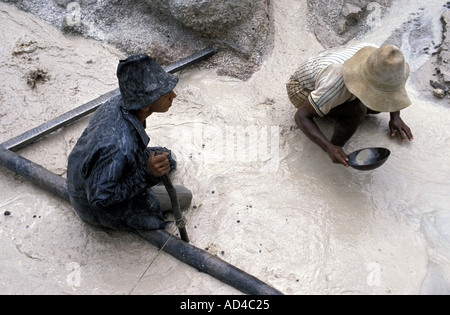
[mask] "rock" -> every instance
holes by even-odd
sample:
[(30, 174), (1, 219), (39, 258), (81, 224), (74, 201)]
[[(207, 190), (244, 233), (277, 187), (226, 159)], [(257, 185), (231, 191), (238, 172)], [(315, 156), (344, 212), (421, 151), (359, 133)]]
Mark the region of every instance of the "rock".
[(327, 48), (342, 45), (371, 28), (377, 21), (383, 17), (387, 10), (391, 5), (393, 0), (307, 0), (308, 4), (310, 27), (314, 32), (316, 36), (323, 46)]
[(157, 10), (163, 14), (170, 16), (185, 26), (194, 30), (203, 36), (219, 37), (227, 33), (233, 27), (239, 23), (248, 19), (250, 14), (254, 8), (257, 1), (247, 0), (208, 0), (204, 1), (190, 0), (147, 0), (149, 7)]
[(430, 85), (434, 88), (434, 95), (439, 98), (444, 98), (446, 94), (450, 94), (450, 66), (449, 62), (450, 58), (450, 10), (446, 10), (443, 14), (441, 19), (443, 24), (443, 33), (442, 44), (436, 47), (437, 49), (436, 53), (433, 54), (432, 61), (432, 66), (433, 72), (428, 75), (432, 76), (436, 79), (430, 81)]
[(446, 94), (447, 93), (443, 90), (438, 88), (439, 89), (435, 89), (434, 91), (434, 95), (439, 98), (444, 98)]
[(230, 60), (225, 64), (216, 64), (219, 68), (219, 73), (237, 76), (244, 79), (249, 78), (262, 62), (267, 49), (270, 49), (270, 37), (269, 0), (205, 0), (201, 1), (195, 0), (147, 0), (147, 4), (159, 21), (168, 21), (168, 24), (180, 31), (190, 30), (198, 42), (201, 39), (207, 39), (219, 48), (229, 50), (236, 56), (240, 57), (241, 61), (236, 58), (220, 58), (224, 60)]
[(344, 18), (341, 23), (343, 23), (340, 28), (339, 34), (344, 34), (351, 26), (356, 25), (361, 18), (363, 13), (363, 9), (359, 6), (349, 3), (345, 3), (342, 9), (341, 13)]
[(67, 11), (63, 19), (62, 24), (62, 28), (63, 32), (67, 33), (78, 34), (83, 34), (83, 29), (84, 25), (81, 21), (81, 8), (80, 4), (76, 2), (72, 2), (66, 3), (67, 1), (62, 2), (61, 0), (57, 2), (57, 4), (65, 7)]
[(10, 2), (18, 8), (31, 13), (51, 23), (66, 33), (92, 38), (115, 46), (127, 54), (146, 53), (152, 56), (162, 65), (168, 64), (209, 45), (214, 45), (221, 51), (206, 63), (211, 67), (216, 67), (219, 73), (247, 79), (257, 70), (262, 63), (265, 55), (271, 48), (269, 9), (270, 0), (134, 0), (79, 0), (75, 1), (67, 0), (0, 0), (4, 2)]
[(430, 80), (430, 85), (435, 89), (440, 89), (444, 91), (445, 92), (449, 92), (449, 88), (448, 90), (442, 83), (432, 80)]
[(450, 10), (447, 10), (443, 13), (442, 20), (444, 27), (444, 33), (443, 42), (439, 50), (438, 62), (439, 66), (439, 70), (438, 72), (440, 76), (441, 81), (450, 88)]

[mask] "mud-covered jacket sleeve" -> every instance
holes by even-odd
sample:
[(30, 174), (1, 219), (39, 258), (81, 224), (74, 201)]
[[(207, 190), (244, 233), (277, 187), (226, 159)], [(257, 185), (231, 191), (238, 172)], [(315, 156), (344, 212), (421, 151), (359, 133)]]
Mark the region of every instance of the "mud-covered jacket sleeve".
[(112, 148), (106, 150), (102, 150), (102, 154), (98, 157), (91, 167), (87, 178), (86, 185), (87, 198), (90, 204), (97, 207), (106, 207), (118, 204), (126, 201), (144, 192), (147, 188), (155, 185), (159, 181), (150, 173), (144, 160), (132, 155), (126, 155), (123, 151)]

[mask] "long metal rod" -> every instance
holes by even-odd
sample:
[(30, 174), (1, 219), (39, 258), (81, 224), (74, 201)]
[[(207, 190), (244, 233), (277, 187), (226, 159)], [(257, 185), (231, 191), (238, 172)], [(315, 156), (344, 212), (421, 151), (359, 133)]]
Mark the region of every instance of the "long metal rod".
[(49, 134), (82, 118), (96, 111), (98, 108), (109, 100), (120, 95), (120, 91), (116, 89), (96, 99), (78, 107), (50, 121), (32, 129), (0, 145), (2, 147), (10, 150), (16, 152), (32, 143)]
[[(207, 252), (185, 242), (173, 236), (164, 230), (158, 230), (154, 231), (135, 231), (135, 233), (148, 242), (156, 246), (177, 259), (204, 273), (208, 274), (216, 279), (233, 287), (246, 294), (257, 295), (282, 295), (282, 293), (262, 281), (238, 268)], [(0, 148), (0, 165), (22, 176), (42, 188), (47, 190), (68, 201), (69, 201), (69, 195), (66, 181), (61, 177), (49, 171), (43, 167), (11, 151), (4, 148)]]
[[(32, 129), (0, 145), (2, 147), (10, 150), (16, 152), (46, 135), (55, 131), (62, 127), (66, 126), (81, 118), (86, 116), (97, 110), (98, 108), (109, 100), (120, 95), (120, 91), (118, 88), (103, 95), (60, 116), (50, 121)], [(163, 68), (168, 72), (173, 73), (177, 72), (214, 54), (216, 51), (215, 47), (210, 46), (176, 62)]]

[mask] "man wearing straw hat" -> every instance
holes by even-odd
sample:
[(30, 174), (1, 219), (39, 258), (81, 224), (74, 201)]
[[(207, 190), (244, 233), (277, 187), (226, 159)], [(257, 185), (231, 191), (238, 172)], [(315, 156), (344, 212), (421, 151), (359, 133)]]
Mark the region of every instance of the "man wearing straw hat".
[[(298, 109), (295, 115), (295, 121), (304, 134), (320, 147), (328, 153), (333, 163), (342, 164), (348, 167), (346, 154), (342, 148), (353, 135), (367, 114), (377, 114), (381, 112), (389, 112), (391, 117), (389, 127), (392, 136), (399, 135), (403, 142), (406, 138), (412, 141), (413, 136), (409, 127), (405, 124), (400, 116), (400, 111), (411, 105), (405, 86), (410, 70), (402, 52), (393, 45), (385, 45), (380, 48), (370, 44), (362, 44), (354, 46), (340, 47), (326, 50), (311, 57), (296, 71), (287, 84), (288, 95), (290, 100)], [(319, 129), (314, 118), (330, 116), (336, 119), (333, 136), (329, 141)]]
[[(161, 229), (165, 227), (162, 211), (171, 209), (170, 199), (163, 186), (157, 186), (161, 181), (160, 177), (174, 170), (176, 165), (171, 152), (164, 148), (148, 148), (149, 138), (145, 131), (146, 119), (154, 113), (164, 113), (169, 111), (176, 96), (174, 89), (178, 82), (178, 78), (168, 73), (146, 54), (132, 56), (119, 62), (117, 73), (121, 94), (101, 106), (94, 115), (69, 156), (68, 162), (67, 179), (71, 203), (81, 219), (91, 224), (116, 230), (148, 230)], [(183, 187), (176, 186), (181, 208), (188, 206), (192, 198), (190, 191)], [(155, 151), (165, 152), (158, 156)]]

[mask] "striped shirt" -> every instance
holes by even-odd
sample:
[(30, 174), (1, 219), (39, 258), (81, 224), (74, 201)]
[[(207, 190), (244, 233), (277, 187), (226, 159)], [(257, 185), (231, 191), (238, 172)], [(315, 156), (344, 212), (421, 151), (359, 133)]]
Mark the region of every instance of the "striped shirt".
[(368, 44), (361, 44), (351, 46), (334, 48), (323, 51), (311, 57), (305, 62), (300, 67), (290, 79), (296, 81), (306, 89), (312, 91), (308, 98), (320, 117), (325, 116), (334, 108), (346, 102), (352, 101), (357, 98), (346, 88), (343, 77), (343, 64), (349, 59), (355, 55), (358, 51), (364, 47), (374, 45)]

